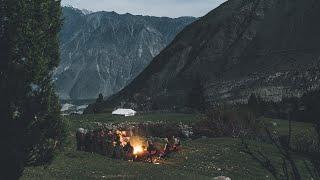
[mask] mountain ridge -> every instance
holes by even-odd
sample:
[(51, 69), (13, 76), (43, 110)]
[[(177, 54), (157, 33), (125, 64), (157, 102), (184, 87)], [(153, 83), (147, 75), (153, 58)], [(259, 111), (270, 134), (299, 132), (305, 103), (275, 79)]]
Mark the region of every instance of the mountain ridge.
[(210, 106), (222, 103), (244, 103), (253, 92), (268, 101), (280, 101), (283, 97), (302, 96), (305, 92), (320, 88), (320, 50), (317, 44), (320, 40), (320, 26), (315, 23), (320, 14), (320, 2), (316, 1), (272, 0), (229, 0), (197, 21), (187, 27), (177, 35), (174, 41), (155, 58), (146, 69), (125, 88), (104, 102), (104, 107), (118, 107), (122, 106), (145, 110), (173, 110), (187, 108), (196, 109), (203, 104)]
[(96, 98), (100, 92), (107, 97), (123, 88), (126, 85), (147, 66), (154, 56), (155, 56), (173, 40), (174, 36), (184, 27), (196, 19), (185, 17), (173, 19), (148, 16), (136, 16), (128, 14), (121, 15), (114, 12), (94, 12), (86, 15), (82, 11), (75, 8), (63, 7), (64, 21), (64, 25), (60, 33), (61, 45), (61, 62), (55, 73), (55, 81), (58, 92), (61, 99), (91, 99)]

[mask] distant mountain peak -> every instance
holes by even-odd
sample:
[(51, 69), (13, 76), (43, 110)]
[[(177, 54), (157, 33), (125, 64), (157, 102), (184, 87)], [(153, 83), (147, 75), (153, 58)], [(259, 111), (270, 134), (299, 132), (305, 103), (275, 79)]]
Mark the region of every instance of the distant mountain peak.
[(93, 13), (95, 11), (91, 11), (86, 9), (82, 9), (81, 12), (85, 15), (87, 15)]
[(119, 91), (135, 77), (149, 64), (153, 57), (159, 54), (161, 50), (165, 48), (183, 28), (193, 22), (196, 18), (178, 19), (164, 19), (156, 17), (138, 16), (128, 14), (120, 15), (115, 12), (86, 12), (70, 7), (63, 8), (64, 20), (64, 25), (60, 33), (61, 45), (61, 62), (55, 73), (55, 82), (60, 98), (65, 99), (94, 99), (101, 93), (107, 97)]

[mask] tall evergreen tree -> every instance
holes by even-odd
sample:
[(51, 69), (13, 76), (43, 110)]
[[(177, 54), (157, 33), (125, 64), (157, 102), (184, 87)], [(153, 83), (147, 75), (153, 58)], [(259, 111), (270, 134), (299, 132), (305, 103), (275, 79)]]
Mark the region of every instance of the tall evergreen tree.
[(257, 96), (253, 93), (252, 93), (249, 98), (248, 101), (248, 106), (251, 111), (257, 116), (262, 116), (264, 111), (264, 103), (261, 97)]
[(1, 17), (0, 38), (1, 57), (0, 68), (0, 85), (1, 89), (0, 96), (0, 124), (2, 156), (1, 161), (5, 165), (1, 167), (0, 179), (18, 179), (22, 174), (24, 167), (31, 164), (41, 164), (49, 162), (52, 158), (54, 150), (58, 142), (62, 140), (64, 132), (63, 123), (60, 114), (60, 105), (54, 90), (52, 79), (52, 75), (54, 68), (59, 64), (59, 46), (58, 35), (61, 25), (61, 13), (60, 0), (2, 0), (0, 10)]
[(104, 98), (102, 93), (101, 92), (98, 96), (97, 101), (96, 99), (96, 103), (103, 103), (103, 100)]
[(97, 98), (95, 103), (94, 106), (94, 113), (98, 113), (102, 111), (103, 109), (103, 100), (104, 98), (102, 93), (101, 92), (98, 96), (98, 98)]

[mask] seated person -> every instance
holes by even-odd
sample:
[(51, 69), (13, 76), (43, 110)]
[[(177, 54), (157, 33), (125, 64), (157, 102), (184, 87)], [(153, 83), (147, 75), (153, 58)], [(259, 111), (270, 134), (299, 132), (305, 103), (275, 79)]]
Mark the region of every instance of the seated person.
[(169, 138), (165, 138), (166, 143), (164, 148), (163, 153), (161, 153), (160, 157), (163, 158), (165, 158), (172, 150), (172, 146), (168, 139)]
[(146, 142), (148, 143), (148, 145), (147, 149), (148, 153), (148, 159), (151, 161), (149, 162), (153, 162), (152, 157), (154, 155), (157, 153), (157, 149), (156, 148), (151, 140), (150, 140)]
[(174, 151), (178, 151), (179, 150), (181, 145), (180, 138), (176, 137), (174, 137), (174, 142), (173, 149)]
[(116, 144), (113, 150), (113, 158), (120, 159), (121, 159), (122, 155), (122, 150), (124, 149), (122, 149), (120, 141), (116, 142)]
[(127, 142), (127, 143), (123, 148), (124, 151), (126, 156), (127, 160), (133, 160), (133, 156), (134, 158), (133, 153), (134, 149), (130, 142)]

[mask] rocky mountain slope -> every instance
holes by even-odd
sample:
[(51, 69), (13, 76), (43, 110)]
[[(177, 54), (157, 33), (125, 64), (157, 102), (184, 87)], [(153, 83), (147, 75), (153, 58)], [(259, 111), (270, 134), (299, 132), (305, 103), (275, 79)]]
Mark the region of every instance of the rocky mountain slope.
[(89, 99), (96, 98), (100, 92), (107, 96), (113, 94), (121, 89), (140, 73), (161, 50), (168, 45), (183, 28), (195, 20), (195, 18), (189, 17), (183, 17), (174, 19), (162, 17), (136, 16), (129, 14), (120, 15), (114, 12), (96, 12), (94, 13), (69, 7), (63, 7), (64, 21), (64, 25), (60, 34), (61, 44), (61, 62), (55, 74), (55, 81), (60, 98), (65, 99)]
[[(295, 96), (300, 96), (307, 91), (319, 88), (320, 84), (320, 49), (319, 45), (320, 39), (320, 24), (316, 22), (320, 16), (320, 1), (314, 0), (303, 1), (299, 0), (229, 0), (202, 18), (185, 28), (175, 39), (171, 45), (160, 53), (136, 79), (120, 92), (111, 97), (104, 103), (104, 107), (123, 106), (146, 110), (150, 109), (173, 110), (186, 108), (198, 108), (203, 105), (213, 105), (219, 103), (231, 103), (246, 102), (251, 93), (256, 93), (266, 100), (279, 101), (282, 97)], [(91, 105), (86, 111), (90, 112)]]

